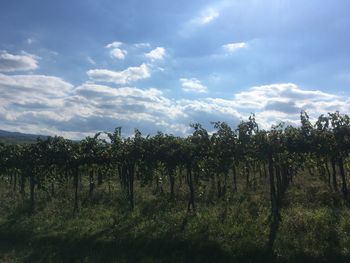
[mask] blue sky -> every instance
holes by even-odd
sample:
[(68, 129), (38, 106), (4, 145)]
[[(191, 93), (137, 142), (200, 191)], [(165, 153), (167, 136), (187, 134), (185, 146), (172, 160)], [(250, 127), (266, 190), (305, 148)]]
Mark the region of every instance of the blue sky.
[(72, 138), (80, 138), (101, 130), (112, 130), (117, 126), (122, 126), (126, 135), (138, 128), (145, 134), (154, 133), (158, 130), (179, 135), (187, 134), (190, 130), (189, 123), (200, 122), (210, 130), (210, 121), (225, 121), (234, 126), (254, 111), (261, 126), (266, 128), (279, 121), (297, 125), (300, 109), (306, 110), (313, 116), (337, 110), (348, 114), (350, 110), (349, 88), (350, 80), (349, 16), (350, 2), (341, 0), (308, 1), (292, 0), (171, 1), (163, 0), (133, 1), (92, 0), (60, 1), (26, 0), (3, 0), (0, 5), (0, 129), (34, 133), (63, 135)]

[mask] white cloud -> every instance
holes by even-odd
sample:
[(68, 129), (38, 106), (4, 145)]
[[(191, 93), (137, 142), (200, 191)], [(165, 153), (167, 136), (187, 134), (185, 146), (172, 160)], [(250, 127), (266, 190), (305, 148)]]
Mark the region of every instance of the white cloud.
[(161, 90), (153, 88), (145, 89), (130, 87), (113, 88), (109, 86), (86, 83), (75, 88), (70, 84), (59, 78), (51, 76), (28, 75), (7, 76), (0, 74), (0, 93), (5, 96), (0, 97), (0, 106), (1, 112), (0, 117), (1, 123), (0, 128), (5, 129), (39, 134), (64, 135), (74, 139), (89, 135), (102, 130), (111, 131), (118, 126), (122, 126), (126, 135), (132, 134), (134, 128), (140, 128), (144, 134), (154, 134), (158, 130), (179, 135), (184, 135), (190, 131), (189, 123), (199, 121), (211, 128), (210, 121), (221, 120), (232, 120), (236, 114), (229, 103), (207, 99), (199, 100), (172, 100), (167, 98)]
[(259, 123), (261, 123), (264, 128), (268, 128), (273, 124), (283, 121), (291, 124), (295, 124), (299, 123), (299, 114), (301, 110), (306, 110), (312, 118), (316, 118), (321, 114), (327, 114), (327, 112), (333, 112), (338, 110), (347, 114), (350, 110), (350, 99), (317, 90), (305, 90), (292, 83), (283, 83), (281, 84), (275, 84), (259, 86), (251, 88), (248, 90), (235, 94), (233, 101), (238, 109), (243, 112), (255, 112)]
[[(143, 89), (135, 87), (122, 87), (118, 88), (90, 83), (84, 83), (77, 88), (58, 77), (39, 75), (8, 75), (0, 74), (0, 129), (4, 129), (39, 134), (62, 135), (75, 139), (92, 134), (99, 131), (111, 131), (119, 125), (126, 136), (132, 134), (134, 128), (138, 128), (145, 134), (155, 134), (157, 130), (178, 135), (185, 135), (191, 132), (190, 123), (199, 122), (209, 131), (214, 130), (210, 122), (217, 121), (224, 121), (235, 127), (241, 119), (247, 119), (250, 112), (254, 112), (260, 127), (265, 128), (282, 121), (295, 125), (299, 125), (299, 110), (306, 109), (312, 118), (316, 117), (321, 114), (338, 110), (345, 113), (350, 113), (350, 99), (321, 91), (303, 89), (292, 83), (275, 84), (254, 87), (236, 94), (229, 98), (173, 99), (168, 97), (159, 89), (153, 88)], [(184, 79), (179, 79), (189, 90), (198, 92), (203, 86), (198, 79)], [(118, 82), (126, 77), (117, 76)]]
[(146, 89), (133, 88), (129, 87), (113, 88), (108, 86), (86, 83), (76, 87), (75, 91), (77, 94), (85, 96), (85, 97), (94, 99), (100, 97), (104, 101), (114, 97), (129, 97), (148, 98), (153, 101), (159, 102), (158, 98), (162, 96), (163, 93), (159, 90), (154, 88)]
[(164, 57), (166, 52), (164, 48), (162, 47), (158, 47), (152, 50), (148, 53), (145, 53), (145, 57), (146, 57), (151, 60), (153, 61), (156, 60), (162, 60)]
[[(86, 83), (76, 88), (75, 92), (80, 104), (83, 105), (87, 103), (94, 108), (92, 115), (85, 117), (92, 127), (98, 118), (105, 121), (99, 129), (107, 129), (112, 130), (115, 126), (120, 125), (128, 132), (132, 132), (133, 128), (140, 128), (142, 132), (154, 134), (158, 130), (179, 135), (184, 135), (190, 131), (189, 124), (198, 121), (207, 127), (211, 129), (210, 121), (226, 121), (231, 123), (235, 120), (238, 123), (239, 114), (233, 107), (232, 101), (220, 99), (180, 100), (171, 100), (165, 97), (161, 90), (152, 88), (148, 89), (142, 89), (131, 87), (114, 88), (107, 86)], [(79, 112), (82, 110), (76, 109), (74, 112)]]
[(219, 18), (221, 10), (223, 9), (223, 5), (219, 4), (219, 2), (217, 2), (214, 6), (212, 5), (203, 9), (199, 10), (195, 15), (195, 16), (181, 24), (178, 33), (181, 38), (187, 38), (192, 35), (198, 30), (203, 29), (214, 21), (218, 18)]
[(193, 23), (201, 25), (205, 25), (208, 24), (214, 20), (214, 19), (218, 18), (220, 14), (219, 13), (218, 11), (212, 8), (208, 8), (198, 17), (192, 20), (192, 24)]
[(43, 94), (50, 96), (63, 96), (67, 94), (74, 86), (66, 82), (60, 78), (52, 76), (38, 75), (5, 75), (0, 73), (0, 91), (3, 96), (11, 94), (18, 99), (29, 96), (40, 96)]
[(231, 54), (235, 52), (240, 49), (248, 47), (247, 46), (247, 44), (243, 42), (238, 42), (240, 43), (231, 43), (223, 45), (224, 50)]
[(34, 70), (38, 68), (38, 61), (36, 60), (39, 58), (34, 55), (23, 52), (22, 51), (22, 55), (15, 55), (11, 54), (6, 51), (1, 51), (0, 54), (0, 72), (8, 72), (25, 71)]
[(113, 48), (110, 52), (111, 56), (118, 59), (122, 59), (120, 60), (124, 59), (127, 54), (127, 51), (122, 49), (116, 48), (114, 50)]
[(108, 48), (116, 48), (120, 47), (123, 43), (118, 41), (115, 41), (111, 43), (106, 45), (105, 47)]
[[(0, 105), (4, 110), (4, 116), (0, 116), (1, 128), (6, 129), (43, 134), (43, 130), (50, 129), (49, 120), (62, 121), (69, 119), (71, 109), (65, 108), (65, 100), (71, 93), (74, 86), (58, 77), (41, 75), (8, 75), (0, 74)], [(55, 133), (60, 135), (60, 130)], [(54, 134), (52, 132), (48, 134)]]
[(202, 84), (199, 79), (193, 78), (190, 79), (186, 78), (180, 78), (181, 86), (182, 84), (182, 89), (187, 92), (193, 92), (202, 93), (206, 93), (207, 91), (207, 87)]
[(149, 78), (151, 75), (150, 69), (149, 69), (148, 65), (144, 63), (137, 67), (130, 67), (122, 71), (113, 71), (105, 69), (99, 69), (89, 70), (87, 73), (90, 78), (94, 81), (99, 82), (109, 82), (117, 84), (127, 84), (140, 80)]
[(234, 100), (239, 107), (246, 108), (254, 108), (259, 110), (263, 109), (272, 103), (279, 103), (280, 105), (284, 103), (292, 103), (296, 105), (300, 109), (305, 106), (324, 101), (333, 101), (339, 97), (335, 95), (316, 90), (304, 90), (300, 88), (296, 85), (292, 83), (284, 83), (280, 84), (275, 84), (259, 86), (251, 88), (247, 91), (244, 91), (236, 94)]
[(124, 43), (116, 41), (111, 43), (107, 45), (106, 44), (106, 48), (110, 49), (110, 55), (115, 58), (123, 60), (127, 54), (127, 51), (124, 49), (118, 48)]

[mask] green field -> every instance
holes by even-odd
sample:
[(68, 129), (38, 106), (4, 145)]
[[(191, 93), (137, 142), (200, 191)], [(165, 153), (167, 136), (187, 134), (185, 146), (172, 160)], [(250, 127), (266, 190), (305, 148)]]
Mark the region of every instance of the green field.
[[(273, 248), (273, 256), (267, 249), (269, 234), (269, 220), (270, 210), (268, 189), (259, 185), (265, 186), (264, 178), (257, 178), (257, 186), (247, 190), (245, 184), (241, 183), (237, 193), (230, 194), (223, 200), (208, 201), (206, 197), (195, 199), (198, 203), (197, 212), (187, 213), (186, 190), (178, 186), (176, 200), (167, 202), (168, 192), (154, 193), (153, 188), (136, 186), (135, 209), (131, 212), (126, 204), (123, 192), (114, 182), (109, 190), (107, 186), (98, 187), (90, 199), (87, 185), (82, 189), (81, 208), (77, 215), (73, 217), (72, 208), (73, 198), (72, 191), (66, 191), (64, 185), (52, 196), (44, 193), (38, 194), (36, 209), (32, 214), (29, 209), (29, 202), (21, 200), (21, 196), (2, 183), (1, 189), (0, 218), (0, 262), (272, 262), (350, 262), (350, 210), (342, 204), (341, 196), (335, 193), (319, 178), (306, 175), (297, 177), (286, 193), (281, 210), (281, 222)], [(244, 182), (244, 178), (238, 178), (240, 182)]]

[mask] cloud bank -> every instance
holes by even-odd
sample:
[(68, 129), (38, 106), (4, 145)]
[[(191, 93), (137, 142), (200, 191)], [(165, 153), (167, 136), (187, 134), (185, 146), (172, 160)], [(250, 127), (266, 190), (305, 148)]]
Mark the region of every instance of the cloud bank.
[[(212, 96), (207, 86), (196, 78), (175, 78), (174, 92), (184, 92), (189, 98), (172, 98), (169, 91), (162, 87), (148, 87), (138, 85), (139, 81), (150, 79), (152, 75), (162, 70), (157, 71), (156, 61), (163, 60), (166, 54), (165, 48), (158, 47), (151, 49), (148, 53), (144, 53), (144, 49), (150, 49), (150, 44), (140, 43), (136, 45), (128, 46), (132, 53), (132, 48), (140, 49), (138, 53), (140, 58), (149, 61), (117, 71), (108, 69), (93, 69), (86, 71), (89, 81), (74, 85), (59, 77), (40, 74), (22, 74), (15, 72), (25, 70), (35, 70), (38, 66), (37, 57), (23, 52), (21, 55), (13, 55), (6, 52), (1, 52), (0, 67), (4, 73), (0, 73), (0, 129), (40, 134), (61, 135), (74, 139), (79, 139), (85, 136), (101, 131), (113, 131), (115, 127), (122, 126), (124, 135), (128, 136), (133, 133), (134, 128), (139, 128), (143, 134), (154, 134), (158, 131), (182, 136), (191, 133), (190, 123), (199, 122), (211, 132), (213, 128), (211, 122), (224, 121), (234, 127), (242, 120), (246, 120), (253, 111), (261, 128), (268, 129), (272, 125), (282, 121), (288, 124), (298, 125), (300, 110), (307, 110), (312, 119), (319, 115), (338, 110), (345, 113), (350, 112), (350, 98), (318, 90), (305, 89), (293, 83), (281, 83), (256, 86), (234, 93), (224, 98)], [(246, 47), (246, 43), (232, 43), (224, 46), (227, 52), (233, 53), (242, 48)], [(105, 46), (112, 55), (126, 45), (120, 42), (114, 42)], [(87, 57), (91, 65), (96, 65), (95, 61)]]
[[(233, 126), (237, 125), (242, 119), (246, 119), (251, 112), (255, 112), (258, 123), (264, 128), (268, 128), (273, 124), (281, 121), (297, 125), (299, 121), (299, 112), (303, 109), (309, 111), (311, 117), (317, 117), (319, 114), (337, 110), (344, 112), (350, 112), (350, 99), (317, 90), (309, 90), (303, 89), (292, 83), (275, 84), (259, 86), (234, 94), (228, 99), (211, 97), (192, 99), (172, 99), (167, 97), (162, 90), (154, 88), (120, 87), (90, 83), (84, 83), (75, 87), (71, 84), (57, 77), (40, 75), (8, 75), (0, 74), (0, 91), (1, 95), (0, 104), (1, 111), (0, 118), (2, 129), (44, 134), (57, 134), (76, 139), (101, 131), (111, 131), (118, 126), (122, 126), (124, 135), (131, 135), (134, 128), (138, 128), (145, 134), (155, 134), (158, 130), (178, 135), (185, 135), (191, 132), (189, 123), (200, 122), (209, 130), (213, 130), (210, 122), (217, 121), (224, 121)], [(202, 84), (196, 79), (182, 79), (183, 84), (198, 91)], [(119, 83), (127, 81), (116, 81)]]
[(0, 72), (10, 72), (23, 71), (27, 71), (34, 70), (38, 68), (38, 64), (37, 57), (31, 54), (26, 53), (24, 52), (23, 51), (21, 55), (15, 55), (11, 54), (6, 51), (0, 51)]

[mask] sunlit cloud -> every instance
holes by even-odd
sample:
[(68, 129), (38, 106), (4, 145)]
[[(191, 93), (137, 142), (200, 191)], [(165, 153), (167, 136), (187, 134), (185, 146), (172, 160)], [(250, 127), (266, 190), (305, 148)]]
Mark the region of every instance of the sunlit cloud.
[[(0, 110), (1, 128), (38, 134), (63, 135), (71, 138), (78, 139), (102, 130), (111, 132), (116, 126), (121, 126), (125, 135), (131, 135), (134, 128), (138, 128), (145, 134), (154, 134), (158, 131), (180, 135), (186, 135), (191, 132), (189, 124), (195, 122), (201, 123), (209, 131), (213, 130), (211, 122), (218, 121), (224, 121), (235, 127), (242, 119), (246, 119), (253, 111), (261, 128), (268, 128), (272, 125), (282, 121), (288, 124), (299, 125), (299, 110), (310, 111), (310, 116), (314, 118), (321, 114), (338, 110), (349, 112), (350, 108), (350, 102), (349, 98), (316, 90), (303, 89), (292, 83), (275, 84), (253, 87), (235, 94), (230, 98), (220, 98), (212, 97), (188, 99), (172, 99), (165, 95), (162, 90), (154, 88), (122, 87), (117, 88), (112, 86), (89, 83), (84, 83), (76, 87), (61, 79), (53, 76), (31, 75), (19, 75), (9, 76), (0, 74), (0, 90), (3, 95), (0, 99)], [(204, 92), (207, 88), (197, 79), (189, 79), (183, 78), (179, 81), (188, 92)]]
[(189, 78), (180, 78), (181, 86), (182, 84), (182, 89), (186, 92), (207, 93), (207, 87), (202, 84), (201, 81), (195, 78), (187, 79)]
[(226, 52), (230, 53), (231, 54), (232, 54), (239, 50), (240, 49), (246, 48), (248, 46), (247, 43), (241, 42), (237, 42), (239, 43), (229, 43), (222, 46)]
[(350, 99), (348, 98), (337, 95), (316, 90), (309, 90), (303, 89), (292, 83), (283, 83), (279, 84), (275, 84), (253, 87), (245, 91), (240, 92), (234, 95), (233, 101), (238, 109), (242, 112), (255, 112), (257, 116), (257, 119), (264, 128), (268, 128), (272, 125), (282, 121), (291, 124), (299, 124), (299, 114), (301, 110), (306, 110), (312, 118), (316, 118), (321, 114), (325, 114), (336, 111), (349, 112), (350, 110)]
[(107, 48), (111, 48), (111, 49), (120, 47), (123, 43), (118, 41), (113, 41), (115, 42), (110, 43), (105, 46)]
[(129, 67), (126, 69), (122, 71), (114, 71), (106, 69), (96, 69), (90, 70), (86, 73), (90, 78), (92, 80), (96, 82), (109, 82), (117, 84), (127, 84), (140, 80), (149, 78), (151, 76), (151, 72), (149, 66), (144, 63), (139, 66), (133, 67)]
[(0, 72), (10, 72), (23, 71), (27, 71), (34, 70), (38, 68), (38, 57), (24, 52), (23, 51), (21, 55), (17, 55), (11, 54), (6, 51), (0, 51)]
[(117, 48), (114, 48), (116, 49), (112, 49), (110, 52), (111, 56), (118, 59), (124, 59), (127, 54), (127, 52), (128, 51)]
[(30, 98), (34, 96), (40, 96), (45, 93), (48, 96), (56, 96), (54, 97), (65, 96), (74, 86), (60, 78), (52, 76), (40, 75), (6, 75), (0, 73), (0, 90), (3, 98), (7, 96), (15, 98), (18, 100)]
[(204, 25), (208, 24), (214, 20), (219, 17), (220, 13), (216, 10), (212, 8), (208, 8), (210, 9), (207, 9), (203, 12), (202, 13), (199, 17), (194, 18), (192, 21), (192, 23), (200, 25)]
[(111, 57), (122, 60), (126, 58), (125, 57), (127, 54), (128, 53), (127, 50), (119, 48), (124, 43), (117, 41), (111, 43), (107, 45), (106, 44), (106, 48), (110, 49), (110, 53)]
[(158, 47), (154, 49), (147, 53), (145, 53), (145, 57), (151, 60), (152, 61), (158, 60), (162, 60), (164, 57), (166, 53), (165, 48), (161, 47)]

